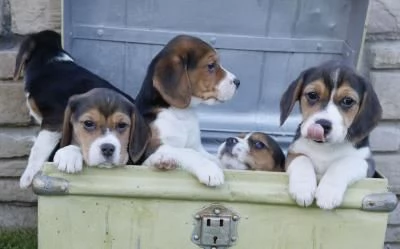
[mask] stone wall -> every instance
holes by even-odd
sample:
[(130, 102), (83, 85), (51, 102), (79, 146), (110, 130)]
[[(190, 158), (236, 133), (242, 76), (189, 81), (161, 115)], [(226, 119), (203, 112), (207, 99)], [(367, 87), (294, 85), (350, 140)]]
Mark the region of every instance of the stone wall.
[[(30, 147), (38, 128), (33, 125), (26, 109), (22, 82), (12, 82), (12, 76), (17, 45), (23, 36), (30, 32), (38, 31), (47, 28), (60, 30), (60, 0), (0, 0), (0, 190), (0, 227), (21, 226), (35, 226), (36, 220), (35, 196), (29, 191), (21, 191), (18, 186), (18, 178), (25, 166)], [(379, 169), (389, 178), (392, 191), (400, 194), (400, 170), (398, 166), (400, 162), (400, 32), (400, 0), (371, 0), (368, 29), (365, 48), (364, 59), (369, 75), (382, 102), (384, 110), (384, 118), (380, 125), (373, 133), (371, 141)], [(400, 207), (390, 217), (386, 248), (400, 248)]]
[[(379, 168), (389, 180), (391, 189), (397, 194), (400, 194), (400, 111), (400, 8), (400, 0), (371, 0), (365, 50), (365, 58), (369, 67), (369, 76), (373, 84), (382, 103), (384, 111), (383, 116), (383, 120), (380, 125), (374, 132), (371, 140)], [(387, 244), (385, 245), (387, 249), (395, 249), (400, 248), (400, 206), (396, 211), (391, 214), (388, 227), (386, 239)]]
[(31, 121), (25, 104), (24, 87), (22, 81), (15, 82), (12, 80), (17, 47), (23, 36), (30, 32), (38, 31), (47, 28), (60, 30), (60, 23), (61, 19), (60, 10), (61, 4), (60, 0), (0, 0), (0, 190), (0, 227), (29, 227), (36, 226), (36, 197), (30, 190), (22, 191), (19, 189), (18, 180), (26, 165), (28, 155), (38, 129)]

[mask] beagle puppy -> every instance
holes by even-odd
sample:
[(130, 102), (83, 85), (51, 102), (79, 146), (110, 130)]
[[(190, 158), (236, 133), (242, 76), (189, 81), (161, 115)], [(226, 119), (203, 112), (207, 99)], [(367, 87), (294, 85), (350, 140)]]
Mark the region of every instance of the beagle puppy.
[(61, 40), (61, 36), (56, 32), (49, 30), (45, 30), (40, 32), (29, 34), (21, 44), (16, 58), (16, 62), (14, 74), (14, 79), (18, 80), (23, 74), (25, 83), (25, 89), (27, 105), (31, 115), (38, 124), (40, 124), (40, 129), (29, 155), (28, 164), (20, 179), (20, 187), (25, 188), (29, 187), (35, 174), (39, 172), (45, 161), (50, 160), (60, 140), (63, 121), (63, 114), (70, 96), (87, 92), (92, 89), (100, 87), (112, 89), (120, 93), (133, 103), (133, 99), (129, 95), (125, 94), (108, 82), (76, 64), (73, 59), (66, 51), (62, 49)]
[(146, 76), (140, 91), (136, 98), (136, 103), (139, 110), (150, 125), (152, 132), (152, 137), (145, 153), (144, 165), (166, 169), (180, 167), (194, 174), (201, 183), (210, 186), (216, 186), (224, 183), (224, 173), (219, 166), (219, 161), (216, 156), (209, 154), (204, 148), (201, 143), (199, 122), (196, 113), (196, 107), (201, 104), (212, 105), (222, 103), (231, 99), (239, 86), (240, 82), (232, 73), (222, 67), (216, 50), (199, 38), (185, 35), (181, 35), (170, 40), (167, 44), (154, 58), (149, 65)]
[(268, 134), (260, 132), (253, 132), (246, 134), (242, 134), (236, 137), (229, 137), (218, 147), (218, 157), (221, 163), (221, 166), (225, 169), (247, 170), (264, 171), (270, 171), (283, 172), (284, 170), (285, 155), (277, 142), (271, 137)]
[(360, 179), (373, 176), (375, 168), (369, 144), (369, 134), (377, 126), (382, 114), (382, 108), (371, 84), (365, 79), (359, 75), (351, 68), (337, 61), (329, 61), (319, 66), (310, 68), (302, 72), (298, 78), (290, 84), (281, 99), (280, 107), (281, 113), (280, 120), (282, 125), (288, 117), (296, 102), (299, 101), (300, 109), (302, 116), (302, 121), (299, 125), (294, 139), (289, 148), (286, 163), (286, 170), (289, 176), (289, 193), (300, 206), (309, 206), (315, 198), (318, 206), (323, 209), (333, 209), (341, 205), (347, 187)]
[(59, 170), (69, 173), (74, 173), (82, 170), (82, 156), (86, 166), (112, 167), (118, 165), (125, 165), (129, 158), (135, 162), (141, 157), (144, 151), (150, 137), (150, 129), (142, 117), (138, 112), (134, 104), (122, 95), (112, 90), (105, 88), (96, 88), (83, 94), (72, 96), (69, 100), (65, 113), (60, 148), (54, 156), (54, 160)]

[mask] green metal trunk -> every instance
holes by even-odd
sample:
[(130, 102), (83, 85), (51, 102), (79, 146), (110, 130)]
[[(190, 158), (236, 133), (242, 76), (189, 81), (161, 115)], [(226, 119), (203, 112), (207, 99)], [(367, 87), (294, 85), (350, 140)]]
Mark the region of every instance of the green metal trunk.
[(69, 175), (58, 172), (52, 165), (47, 165), (42, 175), (37, 176), (34, 181), (34, 190), (38, 195), (39, 249), (192, 249), (198, 248), (275, 249), (309, 249), (313, 248), (334, 249), (380, 249), (383, 245), (389, 211), (393, 210), (397, 203), (396, 197), (387, 190), (388, 182), (383, 178), (366, 179), (354, 184), (347, 192), (343, 205), (335, 211), (323, 211), (314, 206), (307, 208), (298, 207), (291, 199), (287, 191), (288, 179), (286, 174), (243, 171), (226, 171), (226, 182), (222, 187), (214, 188), (205, 187), (185, 171), (162, 172), (143, 167), (131, 167), (115, 169), (105, 169), (85, 168), (84, 172), (77, 175)]

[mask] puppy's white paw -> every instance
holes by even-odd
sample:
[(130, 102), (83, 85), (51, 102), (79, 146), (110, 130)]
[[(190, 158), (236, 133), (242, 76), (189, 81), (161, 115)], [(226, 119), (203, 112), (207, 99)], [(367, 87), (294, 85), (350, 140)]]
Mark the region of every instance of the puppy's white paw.
[(307, 207), (313, 203), (315, 193), (317, 185), (316, 180), (315, 178), (303, 178), (305, 179), (299, 178), (293, 178), (295, 179), (290, 179), (289, 186), (289, 193), (299, 206)]
[(166, 155), (162, 153), (154, 153), (147, 158), (143, 164), (149, 166), (154, 167), (161, 170), (172, 170), (178, 168), (178, 166), (179, 166), (177, 162), (173, 157)]
[(315, 196), (317, 201), (317, 205), (321, 208), (323, 209), (330, 210), (340, 206), (343, 200), (346, 188), (344, 188), (340, 186), (328, 183), (322, 182), (319, 185)]
[(83, 159), (82, 154), (80, 148), (74, 145), (69, 145), (58, 150), (55, 155), (54, 158), (54, 162), (59, 170), (68, 173), (74, 173), (82, 171)]
[(38, 172), (37, 172), (33, 170), (31, 165), (28, 165), (25, 170), (20, 179), (20, 187), (21, 189), (25, 189), (29, 187), (31, 185), (33, 178)]
[(195, 174), (200, 182), (208, 186), (218, 186), (223, 184), (224, 182), (224, 174), (222, 169), (216, 164), (211, 161), (206, 160), (209, 161), (202, 164), (198, 164), (200, 165), (198, 169), (196, 170)]

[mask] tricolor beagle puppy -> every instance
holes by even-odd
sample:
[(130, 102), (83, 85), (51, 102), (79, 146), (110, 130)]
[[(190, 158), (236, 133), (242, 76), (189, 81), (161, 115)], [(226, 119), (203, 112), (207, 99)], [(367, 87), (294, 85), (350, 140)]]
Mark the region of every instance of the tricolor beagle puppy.
[(229, 137), (218, 147), (218, 157), (221, 162), (221, 166), (226, 169), (246, 170), (265, 171), (273, 171), (280, 172), (284, 171), (285, 156), (281, 148), (275, 140), (267, 134), (260, 132), (252, 132), (247, 134), (242, 134), (236, 137)]
[(289, 193), (300, 206), (309, 206), (315, 198), (318, 206), (324, 209), (333, 209), (341, 204), (347, 187), (358, 180), (374, 174), (375, 167), (369, 146), (369, 134), (377, 126), (382, 114), (382, 109), (372, 85), (350, 68), (337, 61), (330, 61), (319, 66), (305, 70), (288, 88), (282, 97), (280, 106), (281, 110), (281, 125), (285, 122), (297, 100), (299, 102), (303, 120), (298, 127), (294, 140), (289, 148), (286, 163), (286, 169), (289, 176)]
[(200, 182), (209, 186), (216, 186), (224, 183), (224, 173), (219, 166), (219, 161), (216, 156), (209, 154), (203, 147), (201, 143), (199, 123), (196, 112), (196, 107), (200, 104), (213, 105), (227, 101), (233, 97), (240, 83), (234, 75), (222, 67), (217, 52), (208, 44), (200, 39), (190, 36), (181, 35), (172, 39), (155, 57), (151, 62), (141, 89), (136, 98), (137, 107), (149, 124), (152, 130), (152, 138), (147, 149), (144, 164), (161, 168), (173, 168), (178, 166), (196, 175)]
[(80, 95), (75, 95), (70, 98), (65, 112), (62, 137), (59, 149), (54, 156), (54, 162), (58, 165), (58, 169), (70, 173), (74, 173), (82, 170), (82, 156), (86, 166), (110, 167), (127, 164), (129, 157), (135, 163), (142, 155), (150, 137), (150, 129), (132, 102), (120, 94), (112, 90), (105, 88), (97, 88)]
[(50, 158), (60, 140), (64, 111), (70, 96), (87, 92), (92, 89), (100, 87), (112, 89), (124, 95), (129, 101), (134, 102), (130, 96), (123, 93), (108, 82), (76, 64), (73, 59), (67, 52), (62, 49), (61, 41), (61, 37), (57, 32), (46, 30), (40, 32), (31, 34), (22, 42), (17, 55), (14, 75), (15, 81), (24, 73), (25, 89), (27, 104), (31, 115), (40, 126), (40, 129), (30, 153), (27, 166), (20, 180), (20, 184), (21, 188), (26, 188), (30, 185), (35, 174), (39, 172), (44, 162)]

